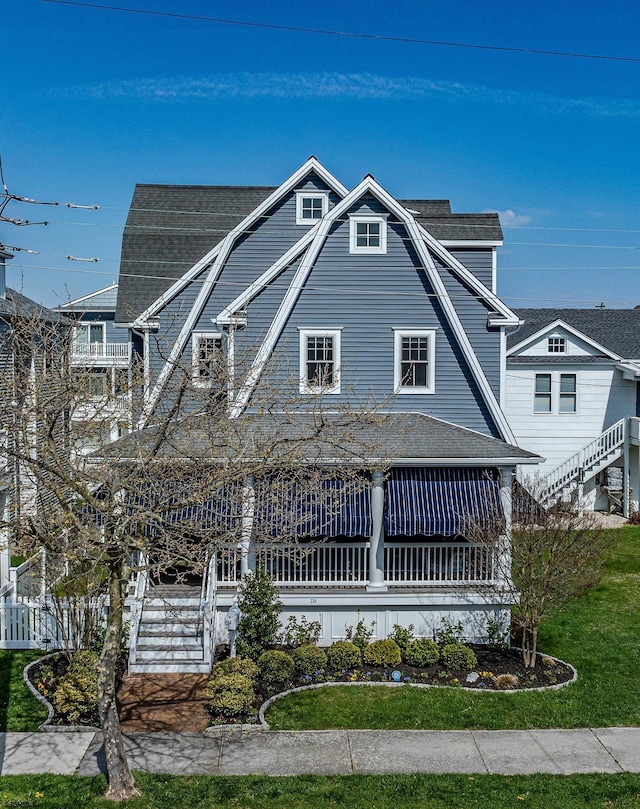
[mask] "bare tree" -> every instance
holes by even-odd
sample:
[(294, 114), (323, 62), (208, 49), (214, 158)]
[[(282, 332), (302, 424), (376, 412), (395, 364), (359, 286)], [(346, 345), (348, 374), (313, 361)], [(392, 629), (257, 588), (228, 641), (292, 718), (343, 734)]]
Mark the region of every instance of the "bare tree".
[[(256, 543), (296, 541), (312, 522), (316, 538), (337, 513), (346, 486), (353, 492), (369, 486), (366, 458), (383, 458), (385, 449), (373, 445), (384, 417), (361, 405), (356, 412), (326, 412), (322, 395), (307, 398), (304, 404), (283, 394), (282, 389), (257, 388), (251, 403), (251, 413), (230, 419), (227, 398), (228, 381), (223, 368), (209, 367), (206, 389), (193, 386), (193, 366), (175, 365), (163, 396), (144, 430), (133, 431), (114, 444), (105, 445), (106, 426), (121, 419), (126, 433), (128, 413), (139, 408), (144, 382), (134, 362), (125, 390), (112, 384), (97, 388), (90, 369), (75, 368), (67, 361), (69, 333), (64, 326), (16, 312), (12, 328), (6, 332), (2, 352), (13, 361), (10, 393), (0, 402), (0, 423), (8, 429), (7, 453), (16, 471), (17, 486), (8, 523), (16, 547), (26, 552), (43, 545), (67, 568), (66, 587), (72, 593), (72, 580), (91, 580), (106, 591), (109, 605), (105, 636), (98, 666), (98, 703), (109, 777), (108, 798), (121, 800), (138, 793), (125, 754), (116, 703), (116, 669), (122, 641), (126, 594), (132, 572), (144, 570), (156, 579), (166, 570), (201, 573), (213, 551), (238, 544), (246, 528), (243, 496), (248, 478), (255, 481), (260, 497), (252, 537)], [(277, 538), (269, 526), (278, 525)]]

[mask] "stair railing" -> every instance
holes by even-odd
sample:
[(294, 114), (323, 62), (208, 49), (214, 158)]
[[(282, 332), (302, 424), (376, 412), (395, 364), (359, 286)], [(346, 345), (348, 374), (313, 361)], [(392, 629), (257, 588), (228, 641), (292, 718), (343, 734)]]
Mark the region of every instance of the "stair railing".
[(217, 602), (217, 555), (214, 551), (210, 555), (203, 579), (203, 592), (204, 598), (201, 598), (202, 613), (203, 619), (203, 658), (205, 662), (212, 663), (215, 646), (214, 638)]
[(605, 458), (625, 443), (626, 431), (626, 418), (623, 418), (607, 429), (602, 434), (582, 448), (538, 481), (538, 495), (541, 502), (547, 501), (567, 486), (581, 478), (581, 483), (588, 479), (587, 475)]
[(141, 554), (139, 561), (140, 568), (137, 574), (130, 615), (129, 634), (129, 664), (136, 663), (137, 644), (144, 603), (144, 599), (147, 589), (149, 577), (148, 562), (148, 556)]

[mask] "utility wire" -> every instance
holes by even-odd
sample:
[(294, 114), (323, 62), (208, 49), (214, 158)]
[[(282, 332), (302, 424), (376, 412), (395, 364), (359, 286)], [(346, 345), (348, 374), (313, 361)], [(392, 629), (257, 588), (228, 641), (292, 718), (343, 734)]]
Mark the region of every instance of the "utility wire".
[(212, 23), (311, 34), (423, 45), (470, 49), (499, 52), (510, 52), (531, 55), (539, 55), (572, 58), (640, 63), (640, 57), (582, 53), (519, 47), (497, 46), (449, 41), (433, 40), (357, 32), (350, 32), (327, 29), (321, 29), (282, 25), (179, 13), (82, 2), (78, 0), (42, 0), (46, 2), (64, 5), (114, 11), (136, 14)]

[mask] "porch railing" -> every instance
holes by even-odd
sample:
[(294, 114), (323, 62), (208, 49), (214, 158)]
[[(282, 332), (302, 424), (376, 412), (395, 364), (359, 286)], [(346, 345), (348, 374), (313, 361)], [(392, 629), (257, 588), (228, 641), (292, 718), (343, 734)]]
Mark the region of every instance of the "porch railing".
[(128, 359), (130, 354), (130, 343), (104, 343), (100, 342), (86, 343), (75, 342), (72, 347), (71, 355), (73, 361), (84, 359)]
[[(466, 543), (395, 543), (387, 542), (384, 551), (385, 580), (388, 584), (397, 585), (492, 584), (497, 580), (498, 570), (494, 548)], [(264, 567), (278, 586), (325, 586), (367, 585), (369, 577), (369, 543), (321, 543), (305, 545), (275, 545), (252, 548), (252, 567)], [(218, 552), (217, 565), (218, 587), (236, 586), (240, 580), (240, 549), (230, 548)]]

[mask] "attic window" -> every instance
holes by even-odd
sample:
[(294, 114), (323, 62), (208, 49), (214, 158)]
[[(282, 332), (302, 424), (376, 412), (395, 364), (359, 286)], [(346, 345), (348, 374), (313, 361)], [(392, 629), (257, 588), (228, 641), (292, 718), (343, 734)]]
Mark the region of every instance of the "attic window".
[(222, 365), (222, 335), (218, 333), (198, 333), (193, 335), (192, 352), (192, 374), (193, 384), (198, 387), (212, 387), (216, 382), (220, 384)]
[(379, 216), (352, 216), (350, 220), (350, 253), (355, 254), (361, 253), (366, 254), (385, 254), (387, 250), (387, 225), (386, 218)]
[(566, 353), (566, 342), (565, 338), (561, 337), (548, 337), (547, 352), (550, 354)]
[(320, 191), (312, 192), (297, 192), (296, 197), (296, 224), (313, 224), (324, 216), (328, 210), (328, 194)]

